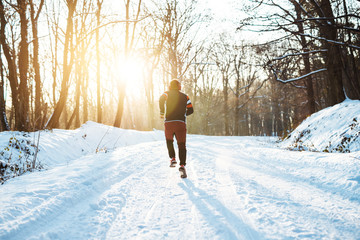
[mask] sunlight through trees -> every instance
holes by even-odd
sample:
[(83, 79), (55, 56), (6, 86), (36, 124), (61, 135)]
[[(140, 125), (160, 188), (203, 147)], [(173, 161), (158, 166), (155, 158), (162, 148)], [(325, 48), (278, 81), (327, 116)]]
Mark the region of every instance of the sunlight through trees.
[(262, 0), (242, 1), (225, 1), (161, 0), (146, 1), (138, 0), (115, 1), (111, 0), (11, 0), (0, 2), (0, 74), (0, 121), (1, 130), (33, 131), (43, 129), (63, 128), (68, 129), (77, 128), (88, 120), (118, 127), (142, 130), (163, 129), (163, 122), (159, 119), (158, 98), (160, 93), (167, 89), (171, 79), (178, 78), (182, 83), (184, 92), (192, 99), (196, 114), (189, 120), (188, 129), (190, 133), (217, 135), (284, 135), (309, 115), (326, 107), (342, 102), (345, 98), (360, 99), (360, 46), (359, 29), (360, 2), (353, 0), (318, 1), (295, 0), (267, 1)]

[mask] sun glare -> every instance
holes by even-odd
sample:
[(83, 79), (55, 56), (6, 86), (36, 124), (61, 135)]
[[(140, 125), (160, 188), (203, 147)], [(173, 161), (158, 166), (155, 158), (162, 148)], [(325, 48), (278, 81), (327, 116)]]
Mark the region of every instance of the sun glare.
[(141, 60), (134, 58), (128, 58), (127, 60), (123, 59), (124, 60), (119, 61), (118, 66), (119, 66), (116, 71), (116, 76), (119, 80), (120, 81), (124, 81), (126, 84), (126, 92), (128, 96), (131, 95), (134, 97), (139, 97), (140, 93), (139, 89), (142, 88), (143, 84), (143, 71), (144, 65), (145, 63)]

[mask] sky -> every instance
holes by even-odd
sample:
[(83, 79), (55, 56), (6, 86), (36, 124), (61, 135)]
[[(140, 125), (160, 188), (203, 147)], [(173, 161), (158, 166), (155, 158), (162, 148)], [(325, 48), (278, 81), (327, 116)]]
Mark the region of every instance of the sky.
[[(212, 37), (216, 37), (220, 34), (225, 34), (228, 36), (233, 38), (233, 40), (237, 40), (241, 41), (244, 40), (249, 41), (257, 43), (260, 39), (264, 39), (264, 34), (248, 31), (236, 31), (240, 24), (240, 20), (244, 19), (248, 17), (245, 12), (244, 7), (245, 6), (244, 1), (228, 0), (221, 0), (223, 1), (215, 0), (200, 0), (198, 1), (200, 8), (208, 9), (211, 14), (213, 18), (211, 22), (206, 30), (206, 32), (210, 39)], [(267, 38), (271, 37), (271, 33), (267, 33)], [(209, 36), (209, 31), (211, 33)]]
[(239, 18), (241, 14), (240, 8), (241, 7), (237, 6), (236, 1), (230, 0), (225, 0), (221, 1), (215, 0), (202, 0), (200, 1), (199, 2), (199, 6), (204, 5), (204, 7), (209, 9), (212, 14), (213, 18), (213, 20), (211, 24), (215, 32), (231, 31), (235, 31), (236, 27), (236, 23)]

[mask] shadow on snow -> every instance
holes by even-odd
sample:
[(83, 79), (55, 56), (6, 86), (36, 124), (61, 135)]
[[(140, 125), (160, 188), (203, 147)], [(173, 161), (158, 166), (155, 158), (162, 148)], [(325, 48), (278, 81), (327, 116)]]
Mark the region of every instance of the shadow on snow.
[[(256, 230), (255, 230), (249, 225), (244, 222), (240, 217), (236, 215), (227, 208), (218, 200), (206, 193), (205, 191), (195, 187), (193, 183), (188, 179), (184, 179), (184, 181), (178, 184), (183, 190), (187, 192), (189, 198), (209, 223), (212, 227), (213, 226), (217, 228), (216, 234), (222, 235), (228, 239), (263, 239)], [(226, 222), (225, 224), (221, 220), (222, 217)], [(217, 210), (215, 211), (209, 208), (210, 207), (211, 207)]]

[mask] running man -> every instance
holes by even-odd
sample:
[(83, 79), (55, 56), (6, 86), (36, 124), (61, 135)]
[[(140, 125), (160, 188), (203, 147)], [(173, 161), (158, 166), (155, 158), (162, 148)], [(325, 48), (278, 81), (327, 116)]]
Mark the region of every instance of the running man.
[(177, 163), (173, 144), (173, 140), (174, 134), (176, 138), (179, 151), (180, 166), (179, 170), (182, 178), (186, 178), (186, 173), (185, 169), (186, 161), (186, 116), (190, 115), (194, 112), (191, 101), (187, 95), (181, 92), (181, 86), (180, 82), (176, 78), (170, 82), (169, 91), (164, 92), (161, 96), (159, 101), (160, 113), (161, 118), (164, 118), (165, 114), (165, 133), (166, 141), (168, 152), (170, 159), (170, 167), (175, 167)]

